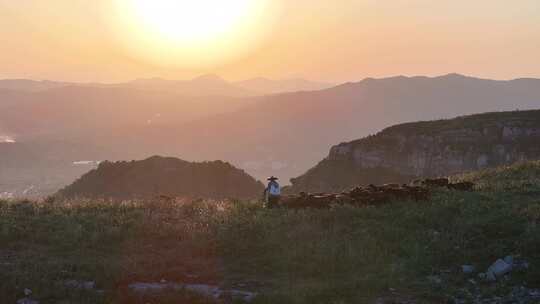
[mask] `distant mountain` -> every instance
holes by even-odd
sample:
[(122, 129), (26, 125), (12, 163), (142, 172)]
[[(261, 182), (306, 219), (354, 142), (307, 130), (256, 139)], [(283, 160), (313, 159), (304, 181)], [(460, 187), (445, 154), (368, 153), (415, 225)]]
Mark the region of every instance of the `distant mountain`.
[[(104, 88), (69, 86), (36, 93), (0, 90), (0, 136), (7, 135), (25, 145), (60, 146), (61, 156), (70, 153), (64, 164), (69, 167), (74, 160), (100, 160), (143, 159), (151, 155), (170, 155), (193, 161), (220, 159), (227, 161), (261, 179), (269, 175), (278, 175), (284, 184), (289, 178), (300, 175), (326, 156), (328, 149), (337, 142), (350, 141), (376, 132), (388, 126), (405, 122), (448, 118), (474, 113), (540, 108), (540, 79), (520, 79), (508, 81), (485, 80), (454, 74), (437, 77), (396, 77), (380, 79), (367, 79), (322, 90), (278, 94), (255, 97), (185, 96), (175, 91), (126, 88)], [(36, 171), (35, 176), (47, 177), (47, 171)], [(60, 153), (58, 149), (44, 149), (45, 153)], [(0, 179), (0, 193), (6, 183)], [(80, 152), (89, 150), (95, 154)], [(220, 81), (212, 77), (208, 77), (213, 81)]]
[(99, 88), (107, 89), (118, 88), (157, 91), (165, 91), (185, 96), (197, 97), (208, 96), (242, 97), (290, 92), (314, 90), (318, 90), (331, 87), (333, 84), (322, 83), (301, 79), (273, 80), (262, 78), (255, 78), (247, 80), (235, 82), (230, 82), (216, 75), (209, 74), (186, 80), (171, 80), (160, 78), (154, 78), (138, 79), (126, 82), (108, 84), (100, 83), (82, 83), (47, 81), (49, 80), (39, 81), (24, 79), (8, 79), (0, 80), (0, 90), (9, 90), (27, 92), (38, 92), (70, 86), (76, 87)]
[(98, 168), (89, 172), (69, 186), (60, 191), (58, 195), (65, 198), (78, 198), (134, 199), (155, 197), (159, 195), (164, 195), (172, 197), (180, 197), (222, 199), (228, 198), (245, 199), (259, 198), (265, 186), (243, 171), (227, 163), (220, 161), (197, 163), (188, 162), (175, 158), (167, 158), (155, 156), (141, 161), (121, 162), (102, 162)]
[(229, 82), (218, 76), (210, 74), (200, 76), (190, 80), (169, 80), (158, 78), (140, 79), (125, 83), (110, 85), (114, 87), (130, 87), (142, 89), (163, 90), (172, 90), (190, 96), (205, 96), (209, 95), (222, 96), (235, 96), (237, 97), (276, 94), (290, 92), (320, 90), (334, 86), (333, 84), (316, 82), (303, 79), (272, 80), (265, 78), (256, 78), (234, 82)]
[(16, 137), (19, 141), (55, 139), (67, 139), (80, 142), (90, 142), (96, 137), (106, 145), (105, 137), (112, 136), (114, 140), (131, 138), (137, 130), (147, 128), (151, 126), (173, 126), (182, 124), (205, 117), (237, 110), (251, 103), (250, 99), (219, 96), (186, 96), (177, 92), (165, 90), (148, 90), (128, 88), (73, 86), (68, 86), (38, 92), (0, 91), (0, 135), (11, 135)]
[(500, 166), (526, 160), (540, 160), (540, 110), (522, 111), (489, 113), (459, 117), (454, 119), (402, 124), (387, 128), (375, 135), (332, 147), (328, 156), (316, 166), (300, 177), (292, 179), (291, 192), (307, 191), (312, 192), (341, 191), (354, 186), (381, 183), (396, 183), (409, 182), (416, 178), (444, 176), (487, 168)]
[(247, 80), (241, 81), (234, 83), (237, 86), (245, 89), (249, 91), (264, 95), (269, 94), (274, 94), (288, 92), (309, 91), (320, 90), (332, 87), (334, 84), (310, 81), (308, 80), (302, 79), (272, 80), (265, 78), (254, 78)]
[(176, 136), (189, 145), (167, 146), (169, 154), (173, 151), (190, 159), (226, 159), (247, 170), (253, 175), (261, 178), (270, 174), (279, 175), (283, 180), (303, 173), (325, 156), (329, 148), (337, 142), (348, 141), (371, 134), (391, 125), (405, 122), (448, 118), (475, 113), (532, 109), (540, 108), (540, 79), (519, 79), (508, 81), (486, 80), (454, 74), (437, 77), (395, 77), (380, 79), (368, 79), (355, 83), (349, 83), (328, 89), (317, 91), (289, 93), (255, 98), (256, 102), (237, 111), (188, 123), (175, 131)]
[(127, 87), (141, 89), (159, 90), (162, 91), (164, 90), (171, 91), (188, 96), (218, 96), (237, 97), (254, 95), (254, 92), (237, 86), (215, 75), (204, 75), (190, 80), (167, 80), (159, 78), (144, 79), (140, 79), (125, 83), (109, 85), (113, 87)]
[(35, 92), (46, 90), (54, 88), (64, 87), (65, 86), (70, 85), (70, 83), (63, 82), (47, 81), (39, 81), (24, 79), (5, 79), (0, 81), (0, 89), (20, 91)]

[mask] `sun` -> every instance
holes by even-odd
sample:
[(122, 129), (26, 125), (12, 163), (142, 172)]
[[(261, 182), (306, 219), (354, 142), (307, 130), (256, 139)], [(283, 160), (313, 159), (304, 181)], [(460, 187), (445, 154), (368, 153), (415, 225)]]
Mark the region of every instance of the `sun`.
[(188, 44), (217, 39), (228, 32), (236, 30), (247, 17), (254, 11), (256, 2), (251, 0), (230, 0), (224, 1), (202, 0), (133, 0), (131, 1), (136, 18), (140, 21), (142, 25), (161, 37), (175, 42)]
[(126, 47), (136, 56), (150, 60), (155, 63), (167, 65), (178, 65), (196, 67), (218, 64), (242, 55), (255, 47), (268, 32), (271, 26), (272, 10), (269, 0), (116, 0), (114, 21), (118, 36)]

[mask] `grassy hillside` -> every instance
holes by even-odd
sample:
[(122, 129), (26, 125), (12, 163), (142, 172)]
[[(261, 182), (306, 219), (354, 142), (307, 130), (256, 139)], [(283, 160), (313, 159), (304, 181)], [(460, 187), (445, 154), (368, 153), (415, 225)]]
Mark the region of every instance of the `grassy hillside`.
[[(337, 207), (330, 210), (265, 210), (257, 203), (241, 202), (130, 202), (119, 205), (98, 201), (48, 202), (0, 201), (0, 297), (10, 304), (22, 297), (23, 288), (31, 288), (32, 296), (45, 303), (206, 303), (191, 293), (173, 292), (152, 296), (134, 296), (125, 289), (130, 282), (157, 282), (162, 281), (213, 283), (246, 288), (262, 293), (254, 303), (370, 303), (411, 299), (419, 303), (451, 303), (456, 298), (468, 300), (478, 296), (491, 299), (495, 296), (502, 296), (501, 302), (516, 287), (534, 287), (540, 285), (540, 162), (529, 162), (508, 167), (453, 177), (478, 182), (478, 191), (468, 193), (440, 190), (428, 202), (395, 202), (386, 206), (365, 208)], [(505, 279), (494, 282), (485, 282), (477, 278), (477, 274), (462, 274), (461, 265), (470, 264), (483, 273), (496, 259), (511, 255), (529, 262), (530, 268), (521, 271), (515, 270)], [(65, 288), (65, 280), (93, 281), (103, 293)]]

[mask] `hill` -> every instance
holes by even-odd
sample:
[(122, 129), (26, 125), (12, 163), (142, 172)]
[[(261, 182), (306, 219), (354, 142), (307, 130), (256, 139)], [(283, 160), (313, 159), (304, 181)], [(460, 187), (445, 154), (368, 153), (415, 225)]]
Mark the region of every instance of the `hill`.
[(454, 119), (402, 124), (390, 127), (374, 135), (332, 147), (328, 157), (302, 176), (292, 179), (291, 192), (305, 191), (339, 191), (358, 184), (408, 182), (416, 178), (442, 176), (504, 165), (524, 160), (533, 160), (540, 159), (540, 110), (489, 113), (459, 117)]
[(70, 85), (70, 83), (63, 82), (49, 81), (38, 81), (26, 79), (2, 79), (0, 82), (0, 89), (5, 90), (21, 91), (32, 92), (44, 91), (45, 90), (62, 87)]
[(242, 88), (215, 75), (204, 75), (188, 80), (168, 80), (159, 78), (139, 79), (125, 83), (113, 84), (108, 86), (115, 87), (122, 87), (160, 91), (170, 91), (178, 93), (185, 96), (218, 96), (237, 97), (254, 95), (255, 94), (248, 89)]
[(264, 185), (254, 179), (243, 171), (236, 168), (227, 163), (220, 161), (193, 163), (174, 158), (167, 158), (155, 156), (144, 160), (127, 162), (103, 162), (95, 169), (85, 174), (71, 185), (61, 190), (58, 195), (65, 198), (77, 198), (134, 199), (147, 199), (162, 195), (173, 197), (184, 197), (222, 199), (226, 198), (245, 199), (259, 198), (264, 190)]
[[(14, 303), (23, 297), (23, 287), (32, 290), (31, 298), (40, 302), (78, 302), (107, 303), (215, 303), (219, 302), (196, 294), (226, 288), (249, 291), (257, 296), (252, 303), (431, 303), (537, 303), (540, 298), (540, 226), (538, 222), (540, 218), (540, 163), (536, 160), (452, 177), (455, 181), (474, 181), (479, 187), (473, 192), (438, 189), (425, 201), (397, 200), (387, 204), (365, 207), (336, 206), (328, 210), (308, 209), (299, 211), (284, 209), (268, 210), (254, 202), (164, 202), (160, 204), (150, 201), (124, 202), (120, 205), (105, 201), (72, 200), (68, 202), (0, 201), (0, 228), (2, 279), (0, 294), (6, 303)], [(491, 265), (503, 258), (511, 268), (490, 279), (486, 274)], [(183, 288), (186, 284), (197, 284), (197, 289)]]
[(249, 91), (263, 95), (268, 94), (276, 94), (288, 92), (321, 90), (335, 86), (328, 83), (316, 82), (298, 78), (294, 79), (274, 80), (259, 77), (236, 82), (234, 84)]
[(166, 91), (175, 93), (185, 96), (199, 97), (204, 96), (214, 96), (241, 97), (274, 94), (299, 91), (318, 90), (335, 86), (332, 84), (312, 81), (298, 78), (292, 79), (275, 80), (260, 77), (238, 81), (228, 81), (216, 75), (209, 74), (185, 80), (174, 80), (159, 78), (141, 78), (126, 82), (112, 83), (89, 83), (61, 82), (45, 80), (39, 81), (27, 79), (0, 79), (0, 90), (6, 90), (24, 92), (41, 92), (53, 89), (72, 86), (78, 87), (99, 88), (118, 88), (142, 90), (157, 91)]

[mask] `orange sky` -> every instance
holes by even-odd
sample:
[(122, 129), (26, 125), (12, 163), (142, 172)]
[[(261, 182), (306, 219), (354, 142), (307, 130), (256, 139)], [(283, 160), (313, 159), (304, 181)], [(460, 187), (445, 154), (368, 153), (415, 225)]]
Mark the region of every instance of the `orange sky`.
[(261, 30), (260, 44), (233, 60), (202, 68), (184, 67), (171, 63), (158, 65), (129, 53), (118, 39), (118, 30), (114, 25), (115, 14), (110, 6), (111, 0), (0, 0), (0, 78), (25, 78), (76, 81), (91, 81), (112, 82), (144, 77), (185, 78), (208, 73), (218, 74), (231, 80), (261, 76), (276, 78), (300, 77), (335, 82), (394, 75), (435, 75), (455, 72), (488, 78), (505, 79), (520, 77), (540, 77), (540, 0), (464, 0), (444, 1), (422, 0), (272, 0), (273, 9), (266, 13), (273, 14), (265, 26), (271, 29), (265, 36)]

